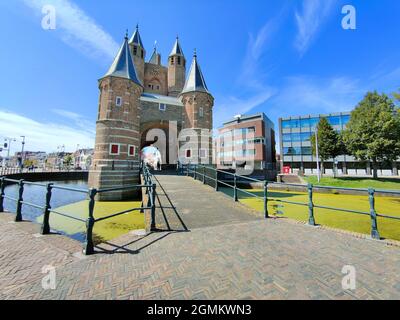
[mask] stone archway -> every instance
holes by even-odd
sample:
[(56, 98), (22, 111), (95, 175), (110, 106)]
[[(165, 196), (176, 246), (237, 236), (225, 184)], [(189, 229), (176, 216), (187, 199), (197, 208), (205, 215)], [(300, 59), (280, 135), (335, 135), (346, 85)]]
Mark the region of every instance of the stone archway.
[(170, 163), (170, 152), (174, 152), (178, 153), (178, 149), (176, 147), (176, 151), (172, 151), (175, 149), (173, 145), (171, 145), (171, 141), (176, 141), (177, 132), (175, 138), (174, 136), (170, 137), (170, 135), (174, 135), (174, 131), (177, 131), (178, 131), (178, 127), (176, 130), (172, 127), (170, 127), (170, 123), (167, 121), (150, 121), (152, 122), (141, 123), (141, 137), (140, 150), (148, 146), (153, 145), (157, 147), (161, 153), (162, 159), (162, 164), (176, 164), (174, 163)]

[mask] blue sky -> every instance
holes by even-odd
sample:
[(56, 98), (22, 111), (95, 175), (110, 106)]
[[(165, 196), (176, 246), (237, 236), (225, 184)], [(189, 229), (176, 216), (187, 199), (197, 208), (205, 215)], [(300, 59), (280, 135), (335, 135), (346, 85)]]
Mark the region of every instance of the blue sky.
[[(17, 0), (0, 2), (0, 56), (2, 75), (0, 79), (0, 138), (27, 136), (27, 150), (56, 151), (59, 145), (65, 144), (67, 150), (74, 151), (78, 143), (82, 147), (91, 147), (94, 143), (94, 131), (98, 100), (97, 80), (106, 72), (123, 39), (126, 28), (132, 31), (138, 22), (149, 59), (155, 40), (165, 62), (178, 33), (187, 59), (191, 61), (193, 49), (197, 48), (199, 61), (208, 86), (215, 98), (214, 114), (216, 127), (236, 114), (264, 112), (277, 124), (278, 117), (351, 110), (368, 90), (376, 89), (389, 94), (400, 87), (400, 44), (398, 40), (400, 29), (400, 2), (396, 0), (286, 0), (272, 0), (168, 1), (162, 0), (144, 1), (122, 0), (109, 1), (47, 0)], [(57, 30), (44, 31), (41, 26), (42, 8), (44, 4), (53, 4), (57, 10)], [(357, 13), (357, 30), (342, 29), (342, 7), (346, 4), (354, 5)], [(16, 151), (21, 147), (18, 141), (12, 151)]]

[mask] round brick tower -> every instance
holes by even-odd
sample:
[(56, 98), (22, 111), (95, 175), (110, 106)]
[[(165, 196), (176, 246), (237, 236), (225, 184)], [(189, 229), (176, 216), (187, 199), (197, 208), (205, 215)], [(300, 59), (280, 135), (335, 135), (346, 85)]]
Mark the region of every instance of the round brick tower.
[[(136, 72), (126, 36), (124, 42), (107, 74), (99, 80), (100, 97), (99, 102), (98, 119), (96, 125), (96, 133), (95, 150), (92, 165), (89, 176), (89, 186), (97, 189), (125, 187), (129, 185), (138, 184), (140, 180), (139, 163), (140, 133), (140, 98), (143, 88)], [(117, 191), (98, 194), (98, 200), (112, 201), (130, 199), (136, 196), (138, 192), (132, 190), (128, 191)]]

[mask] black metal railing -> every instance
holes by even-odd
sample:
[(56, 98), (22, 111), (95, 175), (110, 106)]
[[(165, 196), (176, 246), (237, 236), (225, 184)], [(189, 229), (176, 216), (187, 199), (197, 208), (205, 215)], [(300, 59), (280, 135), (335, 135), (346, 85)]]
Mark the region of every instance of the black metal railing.
[[(85, 240), (83, 248), (83, 252), (87, 255), (94, 254), (93, 230), (95, 223), (116, 217), (125, 214), (137, 211), (143, 212), (150, 211), (151, 230), (155, 230), (155, 209), (156, 187), (151, 174), (147, 167), (142, 167), (141, 170), (145, 184), (132, 185), (118, 188), (97, 189), (93, 188), (87, 189), (74, 188), (58, 185), (51, 183), (45, 184), (20, 180), (9, 179), (4, 177), (0, 177), (0, 212), (5, 212), (4, 199), (16, 202), (15, 222), (19, 222), (23, 221), (22, 210), (23, 206), (32, 207), (43, 211), (43, 219), (41, 227), (41, 234), (45, 235), (49, 234), (51, 230), (50, 222), (50, 215), (55, 214), (63, 217), (81, 222), (86, 224)], [(140, 208), (132, 208), (100, 218), (95, 219), (94, 212), (96, 201), (96, 196), (105, 193), (119, 191), (123, 191), (144, 190), (148, 200), (145, 206), (143, 200)], [(88, 218), (84, 219), (77, 217), (72, 213), (63, 213), (52, 209), (51, 203), (52, 197), (52, 191), (56, 189), (85, 194), (87, 195), (89, 200), (88, 209)], [(46, 189), (46, 193), (44, 205), (40, 205), (24, 201), (24, 185), (30, 185), (42, 187)], [(18, 197), (14, 198), (5, 194), (5, 189), (7, 184), (18, 184)]]
[[(377, 217), (394, 220), (400, 220), (400, 217), (392, 216), (378, 213), (375, 207), (375, 193), (395, 195), (400, 195), (400, 191), (375, 189), (372, 188), (366, 189), (323, 186), (315, 186), (311, 184), (306, 185), (300, 184), (293, 184), (265, 181), (256, 179), (246, 176), (239, 175), (223, 170), (216, 169), (215, 167), (198, 164), (183, 164), (179, 166), (179, 170), (182, 175), (190, 176), (197, 180), (201, 180), (205, 185), (207, 180), (213, 182), (215, 190), (219, 192), (219, 186), (224, 186), (233, 189), (233, 201), (238, 202), (238, 193), (242, 193), (263, 201), (263, 214), (265, 218), (269, 218), (268, 205), (269, 200), (279, 203), (308, 207), (308, 224), (314, 226), (317, 224), (314, 216), (314, 209), (324, 209), (348, 213), (370, 216), (371, 220), (371, 237), (374, 239), (381, 239), (378, 229)], [(369, 201), (369, 212), (320, 205), (316, 205), (313, 200), (314, 191), (319, 189), (324, 190), (340, 190), (350, 192), (358, 192), (367, 193)], [(308, 199), (307, 203), (279, 199), (269, 196), (269, 188), (275, 186), (281, 186), (303, 188), (307, 188)], [(239, 187), (239, 184), (245, 182), (255, 183), (263, 185), (263, 195), (261, 196)], [(219, 179), (220, 175), (226, 177), (230, 177), (230, 179)]]

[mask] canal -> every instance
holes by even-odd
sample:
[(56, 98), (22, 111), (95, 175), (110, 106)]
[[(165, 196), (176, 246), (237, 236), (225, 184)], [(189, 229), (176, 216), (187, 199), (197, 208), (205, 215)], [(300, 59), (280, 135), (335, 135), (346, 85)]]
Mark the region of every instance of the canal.
[[(96, 223), (93, 231), (95, 240), (97, 243), (113, 239), (131, 231), (145, 228), (144, 215), (138, 211), (133, 211), (126, 214)], [(88, 219), (88, 198), (87, 194), (65, 190), (52, 189), (51, 208), (61, 213), (83, 219)], [(58, 215), (54, 213), (50, 213), (50, 225), (52, 232), (63, 234), (81, 242), (85, 241), (85, 223)], [(141, 201), (109, 202), (102, 202), (96, 201), (94, 213), (95, 218), (105, 217), (115, 213), (140, 207)], [(46, 192), (46, 188), (41, 186), (31, 185), (25, 185), (23, 196), (24, 201), (41, 206), (45, 206)], [(22, 216), (24, 221), (29, 221), (41, 224), (43, 217), (43, 210), (26, 205), (22, 205)], [(84, 189), (88, 188), (87, 181), (83, 180), (70, 181), (62, 181), (52, 182), (56, 185), (72, 188)], [(6, 196), (14, 198), (18, 198), (18, 185), (11, 185), (6, 187), (5, 192)], [(16, 202), (5, 198), (4, 203), (5, 211), (16, 213)], [(40, 183), (45, 185), (53, 181), (44, 181)]]

